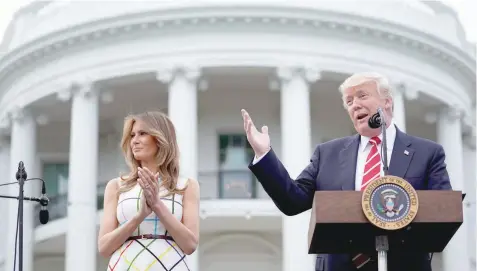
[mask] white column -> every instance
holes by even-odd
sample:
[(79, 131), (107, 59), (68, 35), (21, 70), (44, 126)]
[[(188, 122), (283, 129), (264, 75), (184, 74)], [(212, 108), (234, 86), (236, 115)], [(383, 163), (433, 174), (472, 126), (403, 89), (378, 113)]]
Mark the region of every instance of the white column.
[[(454, 108), (448, 108), (440, 111), (437, 121), (437, 138), (439, 143), (443, 146), (446, 156), (445, 160), (453, 189), (457, 191), (464, 191), (463, 156), (462, 130), (461, 123), (462, 113)], [(443, 260), (443, 271), (455, 271), (453, 270), (465, 271), (469, 270), (470, 264), (467, 243), (466, 217), (464, 217), (464, 222), (456, 233), (443, 252), (442, 258)]]
[[(37, 131), (35, 121), (30, 112), (25, 109), (18, 109), (11, 112), (11, 142), (10, 165), (10, 171), (8, 176), (9, 182), (16, 182), (16, 173), (18, 170), (19, 161), (23, 161), (28, 178), (38, 177), (36, 161), (36, 135)], [(34, 251), (35, 242), (34, 239), (34, 221), (33, 208), (35, 203), (24, 201), (23, 216), (23, 271), (33, 271)], [(18, 200), (9, 200), (7, 235), (6, 249), (5, 270), (13, 270), (14, 264), (15, 233), (17, 224), (18, 204)], [(34, 190), (36, 186), (33, 180), (25, 183), (24, 188), (24, 196), (36, 196), (39, 192)], [(19, 189), (18, 185), (11, 185), (9, 189), (9, 195), (19, 196)], [(18, 268), (19, 262), (17, 253), (16, 268)], [(18, 241), (17, 250), (19, 249), (19, 239)]]
[[(476, 184), (475, 180), (476, 176), (476, 153), (475, 148), (476, 144), (475, 137), (475, 128), (471, 123), (464, 124), (463, 151), (463, 157), (464, 177), (465, 181), (464, 188), (467, 194), (464, 203), (464, 218), (468, 222), (466, 226), (467, 234), (466, 238), (469, 260), (471, 262), (475, 262), (476, 258), (476, 214), (477, 214), (475, 206), (476, 198)], [(471, 268), (470, 270), (475, 270)]]
[[(197, 81), (200, 76), (200, 69), (184, 67), (159, 71), (157, 76), (158, 80), (169, 84), (168, 111), (168, 115), (173, 123), (176, 131), (176, 135), (180, 153), (180, 174), (181, 176), (197, 180), (198, 176), (198, 129), (197, 125), (198, 121), (197, 102)], [(197, 249), (193, 254), (187, 256), (187, 260), (188, 266), (191, 271), (199, 271), (199, 250)]]
[(72, 99), (71, 118), (69, 164), (68, 197), (66, 247), (65, 271), (96, 270), (97, 240), (97, 212), (98, 156), (98, 136), (99, 112), (98, 97), (91, 84), (73, 85), (70, 94)]
[(394, 122), (399, 129), (404, 132), (406, 131), (406, 124), (405, 103), (405, 94), (404, 96), (405, 86), (402, 84), (398, 84), (395, 86), (395, 90), (393, 94), (394, 109), (393, 114), (393, 118)]
[[(298, 68), (279, 68), (277, 72), (281, 83), (281, 118), (282, 154), (281, 160), (292, 178), (295, 179), (306, 166), (309, 162), (312, 150), (311, 141), (310, 105), (309, 90), (309, 83), (319, 79), (319, 73), (310, 69)], [(306, 270), (314, 270), (315, 259), (315, 255), (308, 254), (308, 246), (307, 235), (311, 211), (307, 211), (292, 217), (282, 215), (282, 243), (283, 271)]]
[[(12, 177), (10, 174), (10, 140), (9, 131), (7, 136), (7, 131), (3, 131), (0, 133), (5, 133), (0, 136), (0, 172), (3, 172), (2, 177), (0, 180), (0, 184), (7, 183), (11, 181)], [(0, 240), (6, 240), (10, 234), (8, 231), (9, 224), (16, 222), (16, 217), (14, 222), (9, 220), (9, 209), (10, 201), (14, 201), (16, 204), (16, 200), (0, 198), (0, 217), (4, 218), (0, 224)], [(5, 257), (7, 254), (8, 249), (5, 244), (0, 244), (0, 270), (4, 270)], [(10, 195), (7, 187), (2, 187), (0, 190), (0, 195)]]

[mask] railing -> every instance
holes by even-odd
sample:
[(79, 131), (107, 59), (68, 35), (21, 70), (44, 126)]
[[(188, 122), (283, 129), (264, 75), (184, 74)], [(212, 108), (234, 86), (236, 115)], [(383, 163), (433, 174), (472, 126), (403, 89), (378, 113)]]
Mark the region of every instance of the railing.
[(233, 170), (209, 172), (203, 172), (199, 173), (198, 179), (200, 186), (201, 200), (219, 199), (250, 199), (257, 198), (258, 194), (258, 183), (255, 177), (247, 168), (246, 170)]
[[(202, 200), (223, 199), (253, 199), (258, 197), (258, 183), (254, 175), (247, 169), (245, 170), (215, 171), (199, 173), (198, 180), (201, 187), (200, 191)], [(68, 193), (57, 195), (49, 196), (49, 203), (48, 207), (49, 215), (49, 221), (51, 221), (62, 218), (67, 217)], [(103, 208), (104, 194), (105, 184), (98, 184), (97, 191), (98, 191), (97, 200), (97, 210), (102, 210)], [(34, 213), (34, 220), (35, 226), (40, 225), (39, 218), (40, 205), (36, 203)]]

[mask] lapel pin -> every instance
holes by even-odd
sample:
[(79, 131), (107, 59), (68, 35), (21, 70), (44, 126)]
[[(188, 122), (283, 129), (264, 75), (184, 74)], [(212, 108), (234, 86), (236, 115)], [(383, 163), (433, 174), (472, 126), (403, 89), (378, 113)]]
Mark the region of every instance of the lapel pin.
[(409, 155), (409, 154), (408, 150), (405, 150), (404, 153), (405, 155)]

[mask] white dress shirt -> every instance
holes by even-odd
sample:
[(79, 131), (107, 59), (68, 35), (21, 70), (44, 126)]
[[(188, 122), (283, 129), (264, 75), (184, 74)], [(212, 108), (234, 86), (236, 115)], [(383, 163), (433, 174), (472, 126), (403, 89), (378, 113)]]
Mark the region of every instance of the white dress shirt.
[[(370, 137), (360, 136), (360, 144), (358, 148), (357, 161), (356, 169), (355, 186), (355, 190), (359, 191), (361, 186), (364, 170), (366, 160), (369, 153), (371, 149), (371, 144), (369, 144)], [(391, 123), (386, 130), (387, 150), (388, 167), (389, 167), (394, 144), (396, 136), (396, 128), (392, 120)], [(260, 161), (268, 152), (259, 157), (254, 157), (252, 163), (253, 165)], [(381, 149), (382, 140), (383, 138), (381, 133), (378, 137), (381, 139), (381, 143), (378, 146), (378, 151), (382, 160)], [(381, 176), (384, 176), (383, 168), (381, 165)]]
[[(367, 157), (371, 149), (372, 145), (369, 143), (370, 137), (360, 136), (360, 144), (358, 148), (356, 169), (355, 186), (355, 190), (359, 192), (362, 182), (363, 175), (364, 173), (364, 169)], [(389, 168), (394, 144), (396, 136), (396, 128), (393, 121), (386, 130), (387, 150), (387, 163)], [(383, 157), (381, 151), (382, 141), (383, 137), (381, 133), (378, 137), (381, 139), (381, 143), (377, 147), (382, 161)], [(385, 175), (384, 174), (383, 168), (381, 165), (381, 176)]]

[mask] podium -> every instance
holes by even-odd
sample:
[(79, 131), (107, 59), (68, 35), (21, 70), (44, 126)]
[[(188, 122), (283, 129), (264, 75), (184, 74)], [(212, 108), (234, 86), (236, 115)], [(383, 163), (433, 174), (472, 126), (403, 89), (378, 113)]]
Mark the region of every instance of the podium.
[[(463, 195), (461, 191), (433, 190), (414, 190), (411, 185), (401, 178), (391, 176), (378, 179), (368, 186), (366, 191), (319, 191), (315, 192), (308, 234), (309, 254), (365, 253), (373, 256), (378, 255), (378, 262), (379, 270), (386, 270), (387, 261), (386, 256), (387, 251), (400, 250), (411, 252), (442, 252), (455, 233), (463, 222)], [(392, 222), (387, 225), (373, 214), (383, 213), (383, 209), (375, 208), (370, 205), (379, 205), (385, 202), (386, 193), (396, 195), (395, 199), (387, 197), (395, 201), (399, 196), (404, 210), (408, 206), (406, 214), (402, 213)], [(388, 191), (394, 184), (394, 190), (400, 190), (401, 195)], [(413, 208), (410, 199), (414, 197), (417, 208)], [(395, 204), (390, 210), (399, 210)]]

